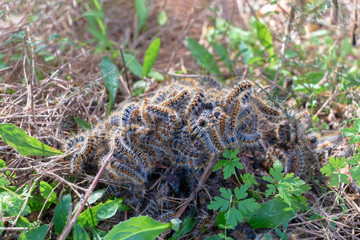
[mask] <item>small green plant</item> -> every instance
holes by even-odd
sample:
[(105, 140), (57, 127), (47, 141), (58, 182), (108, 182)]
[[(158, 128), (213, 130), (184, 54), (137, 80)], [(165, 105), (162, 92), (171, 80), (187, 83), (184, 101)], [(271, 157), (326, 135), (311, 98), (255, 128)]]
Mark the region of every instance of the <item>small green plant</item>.
[[(223, 154), (224, 159), (219, 161), (214, 168), (215, 172), (223, 167), (223, 175), (225, 180), (234, 175), (240, 187), (235, 187), (233, 191), (231, 188), (220, 188), (221, 196), (215, 196), (213, 201), (209, 204), (208, 208), (215, 211), (219, 211), (218, 215), (218, 219), (222, 219), (217, 225), (226, 232), (216, 236), (222, 239), (229, 239), (226, 235), (227, 229), (233, 229), (241, 222), (246, 219), (251, 227), (256, 228), (273, 228), (282, 239), (286, 239), (286, 232), (282, 233), (277, 227), (281, 225), (287, 226), (287, 223), (301, 210), (308, 210), (307, 203), (307, 199), (303, 196), (310, 188), (305, 182), (298, 177), (294, 177), (293, 173), (283, 174), (283, 167), (280, 161), (276, 160), (269, 172), (270, 174), (263, 177), (263, 180), (267, 182), (267, 189), (265, 193), (250, 189), (259, 184), (253, 174), (241, 174), (238, 176), (237, 171), (244, 168), (237, 156), (238, 150), (232, 151), (227, 149)], [(261, 194), (268, 198), (272, 196), (272, 199), (260, 204), (249, 193)], [(287, 229), (284, 226), (284, 231)]]
[[(349, 172), (352, 179), (356, 181), (357, 184), (360, 184), (360, 154), (356, 153), (352, 158), (348, 159), (347, 160), (344, 156), (340, 158), (330, 157), (328, 163), (320, 170), (325, 176), (330, 177), (329, 185), (330, 187), (337, 186), (342, 182), (349, 185), (349, 178), (348, 174), (342, 173), (342, 170), (346, 168), (350, 168)], [(342, 129), (343, 134), (347, 137), (350, 137), (350, 144), (354, 144), (359, 145), (360, 141), (360, 119), (356, 119), (354, 122), (352, 127)]]
[(143, 94), (145, 90), (149, 87), (148, 82), (145, 82), (144, 79), (146, 77), (155, 79), (159, 81), (163, 81), (164, 77), (161, 73), (153, 70), (151, 70), (158, 56), (159, 51), (161, 43), (159, 37), (151, 43), (146, 51), (143, 62), (143, 67), (132, 54), (124, 53), (124, 58), (126, 65), (131, 72), (142, 79), (134, 83), (135, 90), (133, 95), (138, 96)]
[(91, 0), (93, 1), (88, 1), (88, 4), (84, 4), (87, 9), (81, 16), (86, 18), (88, 22), (87, 30), (92, 34), (97, 44), (97, 46), (96, 51), (100, 51), (109, 50), (114, 54), (113, 57), (114, 57), (118, 56), (119, 52), (120, 51), (114, 51), (114, 49), (115, 43), (108, 39), (107, 34), (107, 29), (105, 24), (103, 20), (106, 16), (103, 8), (101, 4), (98, 0)]

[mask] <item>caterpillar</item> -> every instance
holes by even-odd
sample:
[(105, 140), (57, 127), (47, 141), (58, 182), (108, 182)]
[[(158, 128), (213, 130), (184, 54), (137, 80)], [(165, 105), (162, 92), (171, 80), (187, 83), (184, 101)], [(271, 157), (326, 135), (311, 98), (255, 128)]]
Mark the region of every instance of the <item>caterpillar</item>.
[(245, 92), (243, 91), (248, 90), (252, 88), (254, 84), (251, 82), (247, 81), (243, 81), (243, 82), (238, 83), (231, 91), (227, 97), (225, 99), (225, 103), (224, 101), (223, 108), (225, 109), (232, 103), (234, 99), (238, 97), (240, 93)]
[(274, 116), (279, 116), (280, 114), (280, 112), (266, 105), (259, 97), (253, 96), (250, 99), (257, 109), (263, 113), (267, 115)]

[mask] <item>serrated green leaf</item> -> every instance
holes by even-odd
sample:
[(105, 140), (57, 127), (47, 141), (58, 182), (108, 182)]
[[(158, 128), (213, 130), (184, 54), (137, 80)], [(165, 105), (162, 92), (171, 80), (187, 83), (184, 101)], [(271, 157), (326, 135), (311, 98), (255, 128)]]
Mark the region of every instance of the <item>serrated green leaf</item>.
[(159, 52), (160, 46), (160, 38), (156, 38), (149, 46), (146, 52), (144, 57), (143, 70), (142, 76), (145, 77), (147, 76), (155, 62), (157, 58)]
[(137, 33), (139, 33), (145, 25), (149, 10), (145, 4), (146, 1), (144, 0), (135, 0), (135, 5), (138, 22), (138, 26)]
[(245, 185), (246, 184), (248, 187), (249, 188), (253, 185), (257, 185), (259, 184), (256, 180), (254, 175), (249, 173), (245, 173), (247, 174), (242, 174), (241, 178)]
[(360, 183), (360, 166), (356, 166), (350, 169), (350, 173), (353, 179), (357, 181), (357, 183)]
[(329, 182), (329, 186), (331, 187), (335, 186), (339, 186), (339, 174), (333, 173), (335, 174), (331, 174), (331, 178)]
[(137, 217), (133, 217), (126, 221), (124, 221), (113, 227), (113, 229), (105, 236), (104, 240), (111, 240), (115, 239), (120, 240), (140, 240), (138, 239), (147, 240), (153, 240), (163, 232), (171, 228), (172, 223), (162, 223), (158, 222), (151, 218), (147, 216), (141, 216)]
[(247, 192), (248, 188), (247, 185), (241, 185), (240, 188), (240, 190), (237, 186), (234, 190), (235, 195), (237, 200), (240, 200), (246, 198), (248, 196)]
[(345, 174), (340, 174), (340, 181), (346, 184), (349, 184), (349, 178), (348, 180), (349, 176)]
[(266, 191), (266, 195), (264, 196), (269, 197), (271, 195), (276, 193), (276, 189), (275, 186), (271, 184), (267, 184), (268, 189)]
[(256, 22), (257, 30), (257, 35), (259, 40), (264, 47), (267, 51), (270, 57), (272, 57), (275, 53), (274, 51), (272, 37), (270, 32), (264, 24), (263, 24), (259, 21)]
[(228, 149), (227, 149), (222, 153), (224, 154), (222, 154), (224, 158), (231, 159), (232, 153), (232, 151)]
[(141, 65), (133, 55), (124, 53), (124, 60), (126, 65), (130, 71), (134, 74), (139, 77), (142, 77), (143, 69)]
[(225, 198), (230, 200), (232, 198), (232, 194), (231, 189), (226, 189), (222, 187), (219, 189), (221, 193), (221, 196)]
[(269, 201), (262, 204), (260, 208), (253, 212), (246, 214), (245, 217), (248, 221), (249, 225), (254, 229), (261, 228), (274, 228), (279, 226), (290, 221), (297, 214), (292, 211), (286, 211), (283, 209), (288, 208), (288, 205), (276, 199), (273, 199)]
[(0, 176), (0, 187), (6, 186), (10, 184), (10, 182), (4, 177)]
[(230, 206), (230, 201), (227, 199), (222, 198), (217, 196), (215, 196), (213, 201), (211, 201), (207, 208), (211, 210), (217, 211), (219, 209), (223, 212), (227, 210)]
[(82, 129), (87, 130), (91, 130), (91, 125), (86, 121), (80, 118), (76, 117), (74, 117), (74, 119), (76, 122)]
[(220, 169), (225, 165), (228, 160), (221, 160), (214, 166), (214, 170), (212, 171), (216, 171)]
[(4, 124), (0, 124), (0, 136), (5, 143), (9, 145), (15, 149), (23, 156), (33, 155), (36, 156), (52, 156), (62, 154), (62, 152), (43, 143), (38, 140), (37, 138), (28, 136), (25, 131), (20, 128), (13, 125), (13, 124), (6, 123)]
[(220, 75), (221, 73), (216, 63), (212, 54), (210, 53), (201, 45), (194, 39), (190, 38), (186, 38), (187, 44), (191, 54), (195, 59), (200, 66), (206, 69), (212, 74), (216, 75)]
[(233, 229), (237, 226), (237, 224), (243, 221), (243, 216), (241, 212), (234, 206), (232, 206), (225, 214), (225, 219), (226, 217), (227, 221), (226, 223), (231, 226), (232, 230)]
[(70, 206), (71, 202), (71, 196), (72, 195), (68, 194), (61, 199), (55, 208), (54, 213), (54, 222), (55, 232), (60, 235), (66, 223)]
[(119, 79), (118, 81), (119, 76), (119, 72), (116, 66), (112, 62), (109, 57), (105, 56), (101, 59), (100, 68), (103, 78), (104, 76), (104, 81), (105, 85), (109, 92), (109, 107), (107, 110), (107, 114), (109, 114), (113, 106), (117, 92), (119, 85)]
[(74, 227), (73, 235), (73, 239), (76, 240), (90, 240), (90, 237), (83, 227), (80, 226), (76, 224)]
[(46, 224), (41, 226), (30, 230), (22, 234), (19, 238), (19, 240), (44, 240), (46, 236), (48, 228), (48, 224), (47, 226)]
[(360, 154), (357, 154), (355, 155), (350, 159), (347, 160), (347, 163), (352, 166), (354, 166), (360, 164)]
[(260, 208), (262, 206), (259, 203), (258, 204), (254, 198), (249, 198), (241, 201), (239, 201), (238, 208), (242, 213), (253, 212)]
[(52, 189), (53, 189), (47, 182), (41, 181), (39, 185), (40, 187), (40, 195), (45, 199), (47, 199), (50, 193), (52, 194), (51, 195), (48, 200), (51, 203), (57, 204), (57, 197), (55, 192), (53, 192), (51, 193)]

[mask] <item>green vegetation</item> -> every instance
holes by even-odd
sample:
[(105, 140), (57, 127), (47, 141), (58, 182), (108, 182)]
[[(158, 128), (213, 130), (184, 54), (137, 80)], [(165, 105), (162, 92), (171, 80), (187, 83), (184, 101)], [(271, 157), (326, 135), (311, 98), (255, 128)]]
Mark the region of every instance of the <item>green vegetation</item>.
[[(289, 223), (300, 214), (310, 222), (319, 221), (325, 233), (329, 228), (335, 233), (336, 221), (342, 221), (350, 209), (345, 206), (344, 193), (355, 185), (354, 193), (360, 184), (360, 126), (359, 111), (355, 110), (350, 121), (340, 108), (351, 104), (359, 108), (360, 66), (359, 49), (353, 46), (350, 36), (335, 37), (333, 27), (321, 28), (317, 31), (309, 31), (299, 24), (302, 18), (311, 18), (314, 22), (322, 17), (323, 13), (332, 8), (331, 1), (308, 1), (306, 5), (294, 7), (296, 18), (288, 22), (292, 33), (282, 32), (283, 40), (278, 37), (267, 20), (270, 14), (279, 15), (277, 9), (262, 16), (252, 16), (247, 24), (247, 29), (240, 27), (223, 17), (212, 18), (202, 43), (194, 38), (185, 36), (184, 42), (193, 59), (199, 65), (186, 70), (203, 75), (208, 74), (226, 83), (237, 78), (239, 66), (249, 66), (250, 75), (261, 78), (263, 82), (272, 84), (268, 93), (274, 104), (279, 104), (287, 110), (287, 100), (294, 99), (291, 109), (310, 109), (311, 131), (318, 132), (331, 129), (334, 121), (338, 125), (345, 137), (350, 139), (349, 146), (354, 154), (350, 156), (331, 156), (320, 164), (320, 172), (330, 180), (324, 183), (315, 177), (311, 182), (306, 182), (292, 173), (283, 174), (284, 166), (276, 160), (268, 174), (260, 178), (251, 173), (242, 173), (244, 168), (238, 156), (238, 150), (226, 150), (213, 169), (225, 179), (232, 180), (228, 187), (219, 188), (220, 194), (209, 203), (208, 210), (217, 211), (216, 226), (222, 232), (206, 239), (231, 239), (228, 234), (241, 224), (247, 223), (252, 229), (268, 228), (264, 238), (270, 239), (273, 235), (285, 240), (289, 238)], [(81, 201), (80, 196), (76, 196), (71, 186), (76, 183), (76, 179), (64, 173), (64, 183), (47, 172), (46, 164), (63, 152), (50, 146), (49, 142), (58, 143), (59, 135), (45, 139), (33, 137), (35, 131), (40, 131), (53, 115), (68, 114), (62, 117), (62, 126), (71, 125), (72, 118), (83, 130), (91, 130), (91, 119), (78, 117), (80, 103), (68, 111), (56, 113), (44, 111), (49, 118), (35, 113), (49, 106), (31, 107), (30, 83), (49, 81), (41, 88), (34, 88), (35, 101), (42, 98), (58, 108), (70, 106), (72, 101), (63, 101), (62, 97), (79, 94), (79, 103), (90, 91), (83, 91), (83, 84), (95, 85), (93, 75), (84, 83), (74, 83), (78, 75), (71, 72), (75, 69), (63, 67), (78, 61), (75, 57), (68, 62), (59, 64), (58, 53), (65, 55), (74, 50), (85, 49), (93, 60), (107, 93), (103, 102), (99, 98), (89, 101), (86, 106), (94, 110), (101, 101), (107, 116), (119, 102), (119, 76), (131, 75), (130, 90), (134, 98), (148, 92), (154, 81), (160, 83), (168, 77), (156, 66), (164, 46), (160, 30), (146, 36), (140, 35), (152, 27), (149, 19), (150, 9), (146, 0), (134, 0), (137, 24), (135, 32), (130, 35), (135, 38), (143, 37), (145, 49), (141, 50), (128, 48), (129, 44), (124, 44), (123, 60), (117, 43), (108, 28), (107, 10), (100, 0), (84, 1), (83, 13), (72, 20), (75, 25), (84, 20), (85, 35), (89, 34), (91, 39), (83, 38), (75, 39), (55, 32), (37, 39), (36, 32), (29, 32), (21, 28), (10, 33), (0, 46), (4, 49), (12, 49), (8, 55), (5, 50), (0, 52), (0, 69), (2, 73), (14, 71), (11, 76), (0, 75), (1, 94), (12, 99), (14, 108), (21, 104), (35, 112), (26, 117), (29, 121), (15, 123), (17, 116), (1, 112), (0, 135), (4, 149), (7, 161), (0, 160), (0, 214), (12, 226), (20, 228), (19, 239), (41, 239), (55, 238), (63, 232), (68, 220), (73, 216)], [(141, 216), (121, 222), (106, 233), (98, 226), (105, 220), (111, 219), (118, 211), (132, 211), (122, 203), (123, 198), (112, 197), (105, 202), (97, 203), (105, 189), (93, 192), (67, 239), (154, 239), (162, 233), (173, 229), (172, 240), (178, 239), (192, 231), (198, 220), (190, 215), (183, 218), (183, 222), (174, 219), (169, 223), (160, 223), (148, 217)], [(321, 196), (312, 203), (320, 204), (320, 200), (337, 191), (334, 206), (317, 211), (310, 209), (309, 204), (312, 200), (307, 194), (313, 187)], [(161, 10), (157, 16), (157, 27), (163, 29), (169, 24), (172, 16)], [(6, 166), (15, 161), (39, 161), (36, 169), (32, 164), (20, 166), (18, 170)], [(27, 15), (29, 23), (36, 23), (40, 18), (39, 13)], [(49, 88), (56, 89), (47, 99), (39, 93)], [(34, 128), (35, 123), (31, 118), (39, 115), (40, 125)], [(266, 191), (259, 189), (259, 181), (266, 181)], [(308, 37), (303, 39), (292, 40), (292, 34)], [(1, 109), (7, 107), (5, 98), (0, 100)], [(329, 120), (323, 116), (331, 113), (334, 117)], [(20, 181), (21, 174), (26, 175), (27, 181)], [(16, 101), (24, 95), (28, 100)], [(143, 55), (142, 64), (136, 59)], [(101, 117), (101, 108), (95, 111)], [(0, 10), (0, 19), (4, 14), (4, 10)], [(57, 123), (48, 124), (55, 129)], [(331, 214), (335, 207), (337, 216)], [(17, 64), (23, 64), (22, 68), (16, 68)], [(5, 227), (4, 222), (0, 222), (0, 227)], [(346, 16), (343, 21), (351, 21)], [(347, 32), (340, 26), (342, 33)], [(272, 5), (276, 5), (278, 1), (273, 1)], [(57, 93), (57, 89), (66, 91)]]

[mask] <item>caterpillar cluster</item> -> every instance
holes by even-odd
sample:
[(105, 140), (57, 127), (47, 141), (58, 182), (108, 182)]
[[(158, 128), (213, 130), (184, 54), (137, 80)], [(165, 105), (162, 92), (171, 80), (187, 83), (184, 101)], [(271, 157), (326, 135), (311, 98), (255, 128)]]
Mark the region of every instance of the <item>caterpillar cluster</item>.
[[(110, 158), (110, 162), (106, 167), (102, 177), (110, 184), (120, 185), (125, 183), (130, 189), (137, 189), (132, 198), (138, 213), (148, 214), (160, 220), (168, 220), (174, 215), (174, 209), (180, 205), (168, 200), (168, 197), (186, 198), (197, 183), (197, 178), (208, 164), (211, 155), (215, 155), (216, 162), (226, 149), (239, 149), (240, 154), (249, 156), (255, 164), (268, 168), (277, 159), (283, 163), (287, 172), (291, 171), (298, 175), (302, 175), (309, 150), (316, 148), (317, 142), (315, 138), (308, 140), (308, 136), (302, 137), (301, 129), (298, 124), (266, 101), (264, 96), (256, 92), (256, 85), (251, 81), (246, 80), (238, 82), (231, 90), (222, 86), (214, 80), (206, 78), (199, 80), (185, 78), (159, 90), (137, 102), (127, 103), (108, 117), (105, 121), (98, 124), (92, 131), (83, 133), (70, 138), (67, 142), (65, 147), (67, 152), (72, 153), (70, 161), (72, 173), (79, 175), (82, 171), (94, 173), (103, 165), (105, 160)], [(149, 190), (149, 186), (153, 184), (155, 176), (161, 176), (157, 190)], [(249, 171), (256, 172), (260, 168), (248, 165)]]

